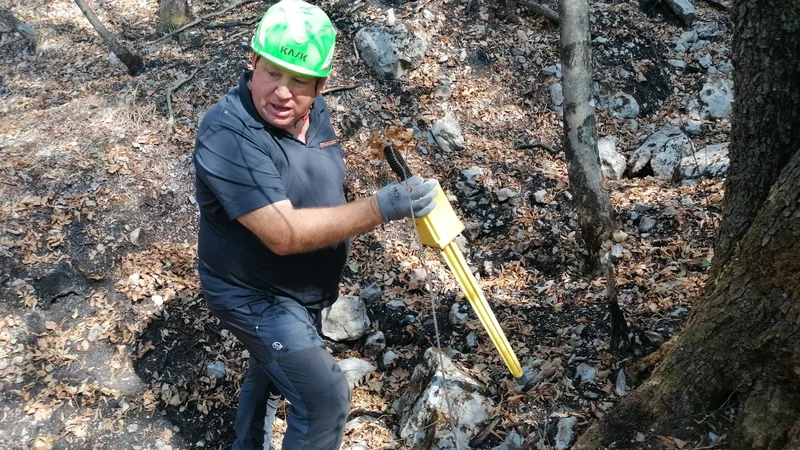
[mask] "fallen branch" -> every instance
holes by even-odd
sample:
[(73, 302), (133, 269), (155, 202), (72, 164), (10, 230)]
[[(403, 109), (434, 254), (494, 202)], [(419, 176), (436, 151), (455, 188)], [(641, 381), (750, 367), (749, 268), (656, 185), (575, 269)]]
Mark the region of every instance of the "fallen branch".
[(729, 11), (733, 8), (729, 5), (716, 0), (702, 0), (715, 8), (720, 9), (725, 11)]
[(6, 8), (0, 8), (0, 19), (14, 30), (27, 39), (33, 42), (36, 42), (36, 32), (34, 28), (19, 20)]
[(94, 28), (107, 44), (108, 44), (112, 51), (127, 68), (130, 75), (135, 76), (144, 69), (144, 65), (140, 57), (133, 54), (114, 37), (105, 27), (96, 15), (87, 4), (84, 0), (74, 0), (77, 5)]
[(547, 151), (549, 154), (554, 155), (560, 151), (554, 149), (553, 147), (546, 143), (542, 142), (533, 142), (535, 143), (521, 144), (517, 145), (512, 149), (517, 150), (528, 149), (541, 148)]
[(233, 9), (254, 1), (252, 0), (241, 0), (228, 6), (219, 11), (214, 12), (200, 17), (189, 23), (157, 39), (147, 42), (148, 45), (159, 42), (182, 32), (189, 28), (193, 27), (210, 18), (224, 14)]
[(320, 92), (320, 95), (324, 95), (337, 92), (351, 90), (356, 88), (360, 86), (360, 84), (354, 84), (356, 85), (346, 86), (338, 86), (325, 89)]
[(486, 428), (481, 431), (476, 437), (472, 439), (469, 443), (470, 448), (476, 448), (483, 444), (491, 434), (493, 434), (495, 428), (501, 423), (502, 417), (498, 416), (491, 421)]
[(169, 117), (166, 125), (165, 134), (165, 140), (169, 140), (171, 135), (173, 124), (174, 126), (174, 118), (172, 106), (172, 93), (178, 89), (183, 85), (189, 81), (195, 76), (199, 69), (196, 69), (192, 74), (185, 78), (178, 81), (173, 86), (169, 88), (166, 95), (167, 99), (168, 115)]
[(206, 29), (223, 29), (232, 28), (240, 26), (250, 25), (254, 24), (260, 20), (262, 16), (256, 16), (249, 20), (241, 21), (229, 22), (218, 24), (210, 24), (203, 27)]
[(548, 19), (556, 24), (560, 24), (560, 19), (558, 13), (555, 11), (531, 0), (518, 0), (519, 5), (525, 8), (534, 13), (542, 16)]

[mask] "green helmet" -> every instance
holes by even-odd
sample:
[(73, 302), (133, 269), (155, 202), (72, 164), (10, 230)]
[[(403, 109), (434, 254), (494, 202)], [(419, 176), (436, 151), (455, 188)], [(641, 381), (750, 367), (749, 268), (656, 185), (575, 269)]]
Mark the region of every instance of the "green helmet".
[(300, 0), (282, 0), (268, 9), (261, 20), (251, 42), (252, 49), (258, 54), (278, 66), (303, 74), (316, 77), (326, 77), (330, 74), (334, 52), (336, 33), (328, 16), (318, 7)]

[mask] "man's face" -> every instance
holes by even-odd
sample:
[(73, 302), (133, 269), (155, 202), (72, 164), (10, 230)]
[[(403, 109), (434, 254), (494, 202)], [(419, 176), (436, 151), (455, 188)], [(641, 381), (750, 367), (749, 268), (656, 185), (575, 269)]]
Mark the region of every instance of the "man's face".
[(254, 53), (250, 60), (254, 68), (253, 73), (249, 86), (256, 109), (261, 117), (268, 123), (277, 128), (288, 130), (294, 126), (308, 111), (316, 96), (326, 80), (304, 75), (276, 66), (264, 58), (258, 58)]

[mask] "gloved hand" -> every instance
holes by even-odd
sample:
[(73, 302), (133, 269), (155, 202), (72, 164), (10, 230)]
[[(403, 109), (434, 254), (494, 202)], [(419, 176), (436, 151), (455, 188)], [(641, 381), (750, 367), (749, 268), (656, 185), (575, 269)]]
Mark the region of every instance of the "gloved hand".
[(437, 206), (434, 200), (437, 192), (434, 188), (437, 182), (434, 178), (424, 181), (422, 177), (413, 176), (401, 183), (397, 182), (392, 183), (379, 190), (376, 195), (379, 208), (385, 222), (401, 219), (407, 217), (412, 217), (412, 210), (414, 218), (425, 216)]

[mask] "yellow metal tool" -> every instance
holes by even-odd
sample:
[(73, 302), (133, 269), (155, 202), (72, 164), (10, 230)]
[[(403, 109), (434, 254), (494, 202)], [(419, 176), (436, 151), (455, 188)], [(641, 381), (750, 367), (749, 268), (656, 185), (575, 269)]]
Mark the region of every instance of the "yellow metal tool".
[[(421, 242), (425, 245), (439, 249), (451, 271), (455, 276), (461, 288), (499, 352), (502, 359), (514, 377), (521, 377), (523, 373), (519, 362), (475, 278), (469, 269), (463, 255), (454, 240), (465, 228), (463, 224), (459, 219), (438, 182), (436, 188), (437, 194), (435, 198), (436, 206), (428, 215), (415, 219)], [(395, 174), (402, 180), (409, 178), (411, 174), (401, 155), (388, 144), (384, 149), (385, 156)]]

